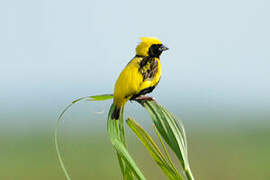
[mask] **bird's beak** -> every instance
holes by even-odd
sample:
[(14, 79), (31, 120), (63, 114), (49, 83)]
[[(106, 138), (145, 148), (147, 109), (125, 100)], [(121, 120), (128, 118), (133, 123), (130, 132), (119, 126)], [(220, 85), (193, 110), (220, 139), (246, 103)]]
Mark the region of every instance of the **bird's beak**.
[(161, 51), (165, 51), (169, 49), (169, 48), (163, 45), (160, 45), (162, 46), (158, 49)]

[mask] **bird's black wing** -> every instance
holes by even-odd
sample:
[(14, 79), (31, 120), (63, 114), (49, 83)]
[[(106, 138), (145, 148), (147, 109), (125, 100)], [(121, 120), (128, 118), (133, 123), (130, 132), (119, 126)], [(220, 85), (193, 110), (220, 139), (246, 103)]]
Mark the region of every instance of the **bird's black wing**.
[[(148, 80), (152, 80), (155, 76), (158, 70), (158, 64), (154, 58), (149, 57), (145, 57), (140, 61), (139, 66), (139, 71), (142, 75), (143, 77), (143, 81)], [(151, 86), (146, 88), (142, 90), (138, 93), (132, 96), (131, 99), (132, 100), (133, 100), (138, 97), (142, 95), (144, 95), (152, 92), (157, 85), (159, 83), (157, 83), (153, 86)]]

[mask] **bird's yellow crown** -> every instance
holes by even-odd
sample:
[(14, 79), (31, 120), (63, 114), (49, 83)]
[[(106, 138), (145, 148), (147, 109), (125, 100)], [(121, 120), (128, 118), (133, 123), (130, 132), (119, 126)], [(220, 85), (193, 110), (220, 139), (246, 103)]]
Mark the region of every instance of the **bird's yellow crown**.
[(143, 37), (139, 38), (143, 41), (136, 47), (136, 55), (144, 56), (148, 56), (148, 51), (151, 46), (151, 45), (156, 44), (162, 44), (160, 40), (154, 37)]

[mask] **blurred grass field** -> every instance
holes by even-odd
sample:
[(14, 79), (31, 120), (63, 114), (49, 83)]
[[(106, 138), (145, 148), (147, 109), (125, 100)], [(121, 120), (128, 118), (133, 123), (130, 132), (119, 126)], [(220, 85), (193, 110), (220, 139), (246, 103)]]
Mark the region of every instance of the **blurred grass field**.
[[(196, 179), (203, 180), (236, 180), (240, 179), (251, 180), (266, 180), (270, 179), (270, 158), (269, 154), (270, 150), (270, 145), (269, 141), (270, 133), (270, 128), (246, 128), (242, 130), (224, 130), (219, 129), (203, 130), (196, 130), (188, 132), (189, 154), (191, 166)], [(12, 135), (8, 134), (1, 134), (0, 139), (0, 157), (1, 161), (0, 166), (0, 179), (7, 180), (42, 180), (53, 179), (57, 180), (65, 179), (56, 157), (55, 149), (52, 132), (39, 133), (25, 133)], [(67, 169), (69, 170), (72, 179), (108, 179), (117, 180), (122, 179), (115, 154), (105, 133), (78, 133), (65, 133), (60, 136), (61, 149)], [(147, 152), (129, 130), (128, 141), (128, 145), (132, 155), (148, 179), (166, 179), (162, 174), (161, 170), (157, 167)]]

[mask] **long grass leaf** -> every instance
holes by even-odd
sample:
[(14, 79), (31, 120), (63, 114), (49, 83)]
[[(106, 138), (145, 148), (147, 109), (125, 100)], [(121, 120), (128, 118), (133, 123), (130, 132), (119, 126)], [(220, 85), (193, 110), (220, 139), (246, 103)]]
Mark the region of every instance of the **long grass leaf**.
[(108, 116), (107, 125), (107, 130), (112, 144), (116, 151), (118, 155), (118, 161), (121, 162), (120, 167), (121, 167), (121, 171), (125, 180), (128, 180), (133, 179), (133, 173), (137, 178), (139, 180), (146, 180), (146, 179), (139, 169), (134, 161), (128, 152), (125, 141), (125, 134), (123, 120), (123, 110), (122, 110), (120, 115), (120, 119), (118, 120), (111, 119), (111, 115), (115, 106), (112, 103)]
[(165, 141), (169, 146), (174, 151), (180, 162), (183, 168), (187, 178), (190, 180), (194, 180), (194, 178), (191, 172), (188, 160), (187, 148), (187, 144), (185, 131), (182, 123), (176, 119), (174, 115), (173, 115), (167, 110), (162, 106), (158, 104), (154, 101), (137, 101), (142, 105), (144, 106), (149, 113), (158, 131)]
[(113, 95), (109, 94), (103, 94), (105, 95), (88, 96), (80, 98), (79, 98), (75, 100), (64, 109), (59, 116), (57, 120), (56, 125), (54, 132), (54, 139), (57, 156), (58, 160), (66, 178), (66, 179), (71, 180), (70, 176), (66, 168), (65, 167), (62, 156), (60, 152), (60, 150), (58, 140), (58, 131), (60, 124), (62, 121), (64, 114), (75, 104), (83, 100), (96, 101), (107, 100), (113, 98)]
[(159, 133), (155, 126), (154, 125), (154, 130), (159, 140), (159, 142), (160, 142), (165, 153), (165, 155), (166, 157), (169, 162), (169, 163), (174, 170), (174, 171), (178, 171), (177, 170), (172, 161), (167, 150), (163, 141), (162, 138), (161, 138)]
[(156, 144), (153, 140), (143, 128), (134, 120), (130, 118), (127, 119), (127, 124), (140, 140), (146, 148), (152, 157), (168, 178), (172, 180), (183, 180), (183, 177), (179, 174), (175, 168), (171, 167), (171, 165), (167, 163), (166, 159), (165, 158), (160, 150)]

